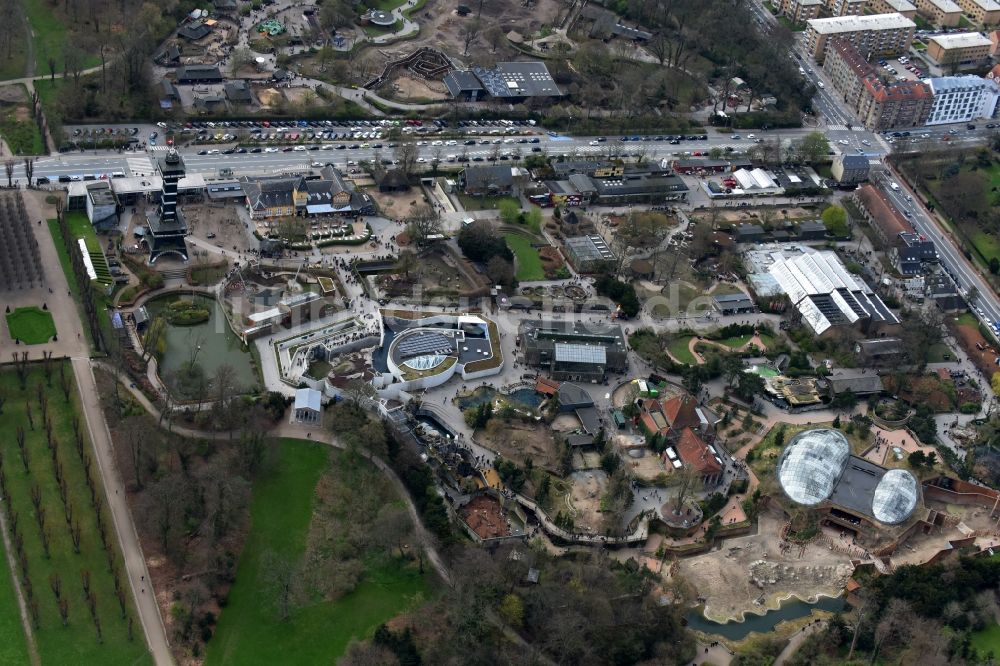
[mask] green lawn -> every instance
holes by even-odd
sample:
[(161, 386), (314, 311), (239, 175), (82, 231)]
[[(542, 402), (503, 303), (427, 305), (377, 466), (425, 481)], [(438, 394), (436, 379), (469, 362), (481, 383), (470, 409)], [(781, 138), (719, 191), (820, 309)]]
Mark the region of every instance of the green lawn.
[[(13, 105), (5, 107), (0, 115), (0, 133), (15, 155), (42, 155), (46, 154), (45, 148), (41, 133), (29, 110), (29, 104), (26, 89), (24, 89), (25, 101), (23, 105)], [(20, 120), (18, 116), (19, 111), (22, 115)]]
[(18, 27), (10, 31), (13, 42), (10, 52), (10, 58), (4, 57), (7, 54), (0, 54), (0, 80), (14, 79), (23, 77), (25, 73), (26, 57), (27, 55), (25, 46), (24, 31), (20, 29), (20, 21)]
[(992, 652), (994, 656), (1000, 655), (1000, 624), (994, 623), (983, 629), (971, 634), (971, 640), (972, 646), (983, 660), (988, 653)]
[(459, 193), (458, 196), (461, 203), (466, 210), (486, 210), (499, 208), (500, 202), (505, 200), (512, 202), (520, 208), (520, 203), (515, 197), (507, 196), (487, 196), (483, 197), (475, 196)]
[[(928, 358), (928, 363), (937, 363), (949, 361), (955, 358), (954, 352), (944, 343), (938, 343), (930, 347)], [(948, 355), (948, 359), (944, 357)]]
[(978, 329), (979, 321), (973, 314), (969, 312), (965, 312), (957, 317), (957, 324), (965, 326), (971, 326)]
[(400, 6), (405, 4), (406, 0), (365, 0), (364, 5), (371, 9), (375, 9), (390, 12)]
[(716, 342), (732, 349), (736, 349), (741, 347), (748, 343), (752, 337), (751, 335), (743, 335), (717, 340)]
[(503, 234), (507, 244), (516, 257), (516, 276), (519, 281), (528, 281), (543, 280), (545, 276), (541, 260), (537, 251), (532, 245), (529, 239), (519, 234)]
[(52, 315), (48, 312), (36, 307), (21, 307), (6, 315), (7, 326), (11, 337), (29, 345), (46, 343), (55, 335), (56, 331)]
[(13, 665), (30, 664), (26, 638), (21, 622), (13, 585), (14, 580), (7, 564), (5, 547), (0, 542), (0, 557), (2, 561), (0, 568), (0, 663)]
[[(35, 71), (36, 75), (48, 74), (48, 56), (55, 57), (57, 73), (62, 71), (64, 59), (63, 55), (65, 46), (70, 42), (68, 37), (66, 25), (53, 13), (51, 5), (43, 0), (24, 0), (23, 4), (34, 35), (34, 52), (36, 64)], [(84, 69), (98, 65), (100, 61), (96, 55), (86, 54), (83, 58), (82, 67)], [(88, 21), (87, 31), (91, 30)], [(79, 39), (74, 41), (79, 46)]]
[[(14, 370), (0, 371), (0, 390), (8, 397), (0, 421), (0, 448), (3, 454), (3, 470), (10, 496), (5, 508), (10, 516), (18, 515), (18, 533), (23, 539), (23, 548), (40, 620), (35, 636), (42, 664), (152, 664), (133, 604), (127, 576), (121, 572), (127, 616), (133, 618), (133, 638), (129, 641), (127, 620), (122, 618), (111, 572), (101, 541), (81, 459), (77, 452), (71, 420), (79, 408), (72, 366), (66, 361), (63, 366), (71, 387), (68, 403), (60, 387), (60, 363), (52, 362), (50, 389), (42, 365), (34, 365), (28, 372), (24, 391)], [(40, 385), (48, 401), (48, 413), (66, 488), (66, 503), (61, 498), (45, 432), (41, 425), (41, 409), (35, 390)], [(117, 570), (122, 571), (123, 562), (106, 502), (99, 472), (95, 464), (90, 472), (96, 486), (96, 500), (102, 511)], [(81, 572), (89, 572), (103, 639), (99, 640), (83, 594)], [(53, 575), (59, 575), (63, 597), (68, 600), (68, 626), (62, 626), (56, 598), (50, 586)], [(39, 489), (46, 533), (49, 537), (49, 554), (46, 558), (42, 537), (32, 499), (33, 488)], [(80, 528), (80, 553), (75, 553), (69, 528), (63, 514), (68, 503)], [(24, 468), (15, 435), (17, 427), (25, 427), (28, 473)], [(83, 426), (83, 451), (92, 459), (93, 451)], [(0, 610), (14, 602), (9, 595), (0, 592)], [(7, 631), (6, 610), (0, 613), (0, 634)], [(24, 642), (13, 641), (0, 649), (18, 651)], [(31, 405), (35, 427), (31, 428), (27, 413), (27, 404)]]
[(806, 23), (798, 23), (793, 21), (786, 16), (782, 15), (776, 17), (777, 19), (784, 27), (793, 32), (800, 32), (804, 31), (806, 27)]
[(304, 554), (316, 484), (330, 460), (330, 449), (323, 444), (285, 438), (281, 443), (279, 459), (271, 475), (255, 483), (251, 508), (251, 530), (239, 563), (236, 580), (207, 651), (207, 664), (218, 664), (333, 663), (343, 652), (352, 637), (363, 637), (405, 609), (415, 595), (426, 592), (426, 580), (411, 569), (367, 569), (364, 579), (353, 592), (332, 603), (316, 603), (295, 610), (289, 620), (282, 622), (276, 617), (272, 602), (260, 581), (261, 555), (269, 549), (284, 557), (297, 558)]
[(689, 343), (692, 338), (690, 335), (672, 340), (668, 346), (669, 353), (676, 359), (682, 363), (693, 365), (697, 362), (694, 356), (689, 349)]

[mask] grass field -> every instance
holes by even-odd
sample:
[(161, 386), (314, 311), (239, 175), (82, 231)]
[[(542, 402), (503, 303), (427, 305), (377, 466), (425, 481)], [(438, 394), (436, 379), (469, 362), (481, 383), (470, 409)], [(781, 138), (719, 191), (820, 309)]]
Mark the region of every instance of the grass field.
[[(928, 355), (928, 363), (939, 363), (955, 359), (955, 353), (944, 343), (938, 343), (931, 346)], [(946, 355), (949, 358), (945, 358)]]
[(21, 307), (6, 315), (6, 321), (11, 338), (30, 345), (44, 343), (50, 340), (56, 333), (54, 322), (51, 314), (37, 307)]
[(281, 443), (279, 459), (271, 475), (255, 483), (251, 508), (251, 531), (239, 563), (236, 580), (207, 651), (207, 664), (333, 663), (341, 655), (352, 637), (363, 637), (407, 607), (410, 599), (426, 590), (425, 579), (409, 569), (369, 569), (355, 591), (332, 603), (314, 603), (298, 609), (283, 623), (276, 616), (271, 599), (260, 581), (262, 554), (272, 550), (283, 557), (298, 558), (304, 553), (316, 484), (330, 460), (330, 448), (308, 441), (284, 439)]
[(995, 657), (1000, 654), (1000, 624), (994, 623), (982, 630), (972, 633), (971, 638), (972, 647), (976, 650), (981, 659), (985, 659), (986, 655), (991, 652)]
[(718, 340), (717, 342), (732, 349), (737, 349), (748, 343), (752, 337), (751, 335), (742, 335)]
[(14, 581), (8, 566), (4, 547), (0, 543), (0, 556), (2, 560), (0, 568), (0, 663), (12, 665), (29, 664), (30, 662), (25, 634), (21, 622), (13, 585)]
[(976, 250), (983, 258), (987, 262), (994, 257), (1000, 258), (1000, 240), (996, 236), (983, 231), (979, 231), (971, 235), (970, 239)]
[(5, 106), (0, 114), (0, 134), (15, 155), (44, 155), (46, 151), (40, 131), (29, 110), (27, 93), (25, 89), (25, 103), (15, 105)]
[(483, 197), (470, 195), (459, 193), (458, 196), (461, 203), (466, 210), (481, 210), (496, 209), (500, 207), (500, 202), (506, 200), (514, 203), (520, 208), (520, 203), (516, 198), (508, 196), (487, 196)]
[[(3, 453), (3, 470), (10, 496), (8, 515), (18, 515), (18, 533), (23, 539), (23, 550), (39, 618), (35, 637), (42, 664), (151, 664), (140, 624), (131, 603), (128, 577), (121, 573), (127, 616), (133, 618), (133, 639), (128, 638), (127, 620), (123, 619), (115, 591), (114, 580), (101, 542), (83, 465), (76, 449), (72, 420), (79, 408), (72, 366), (67, 362), (63, 366), (71, 387), (68, 403), (61, 390), (59, 363), (52, 363), (52, 388), (48, 388), (43, 366), (33, 365), (27, 373), (27, 389), (23, 391), (14, 370), (0, 371), (0, 390), (8, 397), (0, 423), (0, 449)], [(53, 436), (57, 444), (57, 459), (65, 481), (66, 501), (61, 498), (45, 430), (41, 426), (41, 409), (35, 388), (39, 385), (47, 398)], [(117, 570), (124, 568), (96, 464), (90, 472), (96, 487), (95, 498), (102, 511)], [(82, 573), (88, 571), (104, 642), (100, 642), (83, 594)], [(68, 626), (62, 626), (58, 604), (50, 583), (54, 574), (60, 576), (62, 597), (68, 601)], [(80, 552), (76, 554), (65, 516), (67, 504), (80, 528)], [(16, 427), (24, 427), (29, 472), (25, 472), (16, 438)], [(50, 549), (47, 557), (37, 516), (42, 512)], [(83, 428), (83, 452), (92, 459), (92, 447)], [(35, 511), (32, 493), (35, 488), (40, 496), (39, 511)], [(31, 429), (26, 404), (31, 404), (35, 427)], [(8, 596), (0, 596), (0, 608), (14, 601)], [(22, 590), (28, 592), (19, 566)], [(0, 632), (8, 630), (0, 619)]]
[[(47, 61), (49, 56), (54, 57), (57, 64), (57, 71), (61, 71), (62, 64), (64, 60), (64, 49), (70, 42), (66, 25), (53, 13), (51, 5), (43, 0), (24, 0), (23, 4), (30, 24), (34, 34), (34, 52), (36, 64), (36, 75), (42, 75), (47, 73)], [(97, 56), (90, 54), (84, 54), (81, 63), (84, 69), (98, 65), (100, 62)]]
[(673, 340), (668, 346), (668, 349), (671, 355), (680, 362), (686, 364), (693, 365), (697, 362), (694, 356), (689, 349), (689, 343), (692, 336), (687, 336)]
[(532, 245), (530, 239), (518, 234), (503, 234), (508, 246), (515, 255), (517, 267), (516, 276), (519, 281), (532, 281), (545, 279), (543, 267), (538, 252)]

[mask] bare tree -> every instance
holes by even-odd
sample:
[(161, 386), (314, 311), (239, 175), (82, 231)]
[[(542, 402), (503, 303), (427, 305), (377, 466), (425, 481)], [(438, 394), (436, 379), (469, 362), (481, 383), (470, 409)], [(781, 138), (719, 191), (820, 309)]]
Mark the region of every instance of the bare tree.
[(685, 465), (677, 470), (671, 475), (671, 479), (676, 492), (674, 498), (674, 514), (679, 515), (688, 499), (696, 492), (700, 485), (700, 480), (696, 471), (688, 465)]
[(16, 162), (12, 159), (6, 159), (4, 163), (5, 170), (8, 182), (8, 187), (13, 187), (13, 176)]
[(442, 223), (440, 215), (436, 209), (429, 205), (423, 204), (413, 208), (408, 218), (407, 233), (412, 242), (419, 244), (426, 242), (427, 238), (430, 236), (441, 234), (442, 230)]
[(469, 46), (479, 35), (482, 27), (479, 19), (465, 22), (459, 31), (462, 39), (464, 48), (463, 55), (468, 55)]
[(28, 187), (31, 187), (33, 179), (33, 172), (35, 159), (31, 157), (26, 157), (24, 160), (24, 167), (27, 179), (27, 183)]
[(261, 557), (261, 570), (265, 584), (273, 601), (278, 619), (283, 622), (288, 620), (294, 608), (295, 596), (295, 582), (299, 574), (299, 567), (288, 557), (280, 555), (272, 550), (266, 550)]
[(413, 172), (419, 152), (418, 148), (413, 141), (401, 141), (396, 148), (396, 158), (399, 163), (399, 167), (408, 178)]

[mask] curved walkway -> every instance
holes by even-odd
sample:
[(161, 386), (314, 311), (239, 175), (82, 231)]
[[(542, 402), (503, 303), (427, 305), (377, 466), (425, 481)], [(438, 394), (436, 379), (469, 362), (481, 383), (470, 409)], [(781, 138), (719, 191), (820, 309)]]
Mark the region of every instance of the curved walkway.
[(415, 22), (410, 20), (409, 16), (405, 12), (412, 9), (418, 0), (408, 0), (405, 4), (395, 8), (390, 12), (396, 21), (402, 21), (404, 26), (398, 31), (382, 35), (371, 37), (367, 37), (366, 41), (373, 44), (388, 44), (419, 32), (420, 26)]
[(689, 339), (688, 348), (690, 352), (694, 357), (699, 365), (706, 362), (704, 358), (696, 349), (698, 344), (703, 344), (717, 347), (725, 351), (739, 353), (745, 351), (752, 345), (756, 346), (760, 351), (766, 351), (767, 347), (763, 343), (758, 334), (754, 334), (748, 341), (739, 347), (730, 347), (716, 341), (710, 340), (704, 338), (700, 339), (696, 336)]

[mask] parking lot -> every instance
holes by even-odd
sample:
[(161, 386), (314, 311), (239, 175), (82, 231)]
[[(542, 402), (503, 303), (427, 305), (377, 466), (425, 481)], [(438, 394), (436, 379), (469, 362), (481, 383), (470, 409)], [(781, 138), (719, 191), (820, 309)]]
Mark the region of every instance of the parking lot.
[(881, 59), (878, 62), (880, 74), (894, 77), (900, 80), (914, 81), (929, 77), (929, 75), (923, 63), (919, 61), (915, 62), (906, 56), (900, 56), (899, 58)]

